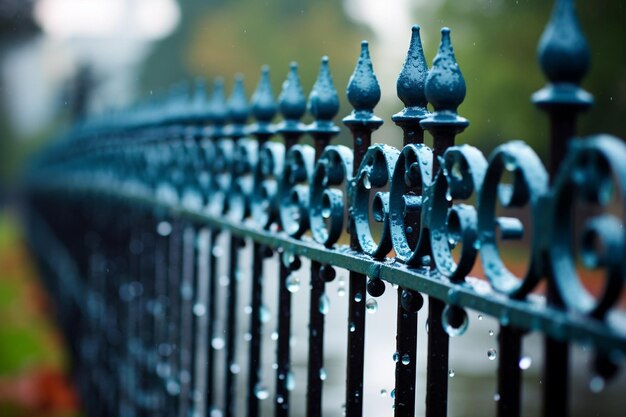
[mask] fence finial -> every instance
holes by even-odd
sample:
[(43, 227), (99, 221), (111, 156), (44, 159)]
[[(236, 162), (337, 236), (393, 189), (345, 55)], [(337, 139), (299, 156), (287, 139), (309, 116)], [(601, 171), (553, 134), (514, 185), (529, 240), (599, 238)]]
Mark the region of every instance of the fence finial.
[(215, 127), (222, 127), (226, 122), (228, 115), (228, 110), (224, 90), (224, 81), (222, 77), (218, 77), (214, 79), (213, 86), (213, 92), (211, 96), (209, 107), (209, 118)]
[(277, 106), (269, 79), (269, 67), (266, 65), (261, 68), (261, 76), (259, 82), (251, 100), (253, 114), (258, 123), (270, 123), (277, 111)]
[(244, 84), (244, 79), (242, 74), (235, 74), (235, 81), (231, 95), (228, 101), (228, 107), (229, 117), (232, 123), (239, 125), (245, 124), (249, 114), (249, 107), (247, 102)]
[(419, 25), (413, 25), (410, 44), (405, 62), (399, 75), (396, 83), (397, 95), (404, 104), (407, 109), (403, 110), (405, 114), (409, 109), (421, 110), (420, 113), (427, 112), (426, 107), (428, 103), (425, 92), (425, 84), (428, 73), (428, 66), (425, 58), (421, 41)]
[(349, 80), (347, 91), (347, 96), (350, 103), (354, 108), (355, 113), (365, 113), (369, 116), (380, 99), (381, 93), (380, 87), (372, 66), (368, 46), (368, 42), (364, 40), (361, 44), (361, 52), (355, 69)]
[(335, 89), (329, 67), (329, 60), (327, 56), (324, 56), (321, 61), (321, 66), (315, 83), (310, 94), (308, 104), (309, 111), (317, 121), (329, 122), (337, 115), (339, 108), (339, 101), (336, 89)]
[(590, 64), (590, 55), (587, 42), (580, 28), (574, 7), (573, 0), (557, 0), (549, 22), (542, 35), (538, 48), (538, 57), (539, 63), (550, 84), (533, 95), (532, 100), (539, 107), (566, 105), (576, 107), (582, 110), (588, 108), (593, 102), (593, 96), (578, 86), (588, 71)]
[(296, 62), (292, 62), (286, 79), (283, 83), (281, 92), (279, 98), (279, 105), (282, 116), (286, 120), (298, 120), (303, 116), (306, 111), (306, 99), (300, 80), (298, 73), (298, 65)]
[(442, 36), (438, 53), (434, 59), (432, 68), (428, 75), (425, 85), (425, 89), (426, 97), (440, 116), (442, 112), (448, 112), (456, 114), (458, 106), (463, 102), (466, 92), (466, 84), (455, 58), (450, 38), (450, 28), (444, 27), (441, 31)]
[(192, 116), (196, 123), (200, 124), (206, 121), (208, 114), (209, 109), (208, 106), (209, 100), (207, 92), (206, 79), (199, 77), (194, 80), (194, 89), (192, 103)]

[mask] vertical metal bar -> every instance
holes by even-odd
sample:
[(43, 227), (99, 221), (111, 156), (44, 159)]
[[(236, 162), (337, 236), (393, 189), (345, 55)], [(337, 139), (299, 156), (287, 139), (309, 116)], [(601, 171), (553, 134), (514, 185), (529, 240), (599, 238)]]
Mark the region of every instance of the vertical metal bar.
[[(457, 65), (441, 68), (442, 62), (452, 63), (456, 62), (450, 39), (450, 30), (444, 27), (438, 53), (433, 62), (433, 66), (426, 81), (425, 88), (426, 96), (430, 102), (437, 103), (434, 113), (420, 122), (421, 126), (433, 135), (433, 172), (440, 173), (440, 159), (448, 148), (454, 145), (455, 136), (466, 128), (470, 124), (467, 120), (457, 115), (456, 110), (463, 100), (465, 95), (465, 82)], [(427, 388), (426, 399), (426, 415), (430, 417), (447, 415), (447, 405), (449, 338), (448, 334), (444, 330), (442, 316), (445, 306), (445, 302), (429, 296), (428, 337)], [(446, 114), (446, 122), (439, 123), (437, 115)], [(448, 94), (453, 94), (455, 99), (447, 100), (442, 97), (452, 97)]]
[(165, 347), (166, 353), (168, 358), (169, 370), (166, 380), (166, 387), (170, 400), (170, 407), (169, 411), (170, 415), (176, 415), (180, 398), (178, 348), (177, 344), (180, 338), (179, 333), (181, 298), (180, 283), (181, 285), (181, 270), (182, 226), (179, 220), (172, 221), (172, 229), (169, 240), (168, 277), (169, 290), (168, 325), (168, 343)]
[(521, 371), (519, 366), (519, 362), (521, 354), (522, 332), (518, 329), (510, 326), (501, 326), (499, 336), (499, 354), (498, 377), (498, 391), (499, 399), (497, 405), (497, 412), (499, 417), (518, 417), (521, 413)]
[[(322, 296), (325, 296), (325, 281), (320, 276), (321, 263), (311, 260), (310, 288), (309, 333), (308, 382), (307, 389), (307, 417), (317, 417), (322, 415), (322, 393), (323, 381), (321, 377), (324, 361), (324, 309), (319, 306), (323, 303)], [(332, 137), (339, 133), (339, 129), (332, 121), (339, 108), (338, 96), (334, 87), (328, 63), (328, 57), (324, 56), (322, 60), (320, 70), (310, 96), (310, 106), (312, 115), (315, 119), (309, 128), (314, 142), (315, 154), (315, 162), (319, 159)], [(311, 104), (314, 99), (315, 103)]]
[[(277, 366), (275, 378), (275, 417), (288, 417), (290, 410), (290, 392), (289, 381), (291, 372), (290, 353), (291, 325), (291, 308), (292, 302), (291, 293), (287, 287), (287, 280), (292, 270), (279, 260), (278, 303), (278, 316), (277, 329), (278, 337), (276, 351), (276, 362)], [(281, 112), (284, 120), (276, 131), (283, 136), (286, 154), (292, 146), (296, 145), (306, 128), (299, 120), (304, 114), (306, 106), (306, 99), (300, 83), (296, 63), (291, 63), (287, 79), (284, 83), (279, 100)]]
[[(421, 42), (419, 26), (414, 25), (406, 59), (397, 81), (397, 95), (403, 102), (405, 109), (391, 117), (395, 124), (403, 129), (403, 147), (409, 144), (424, 143), (424, 132), (419, 123), (429, 115), (427, 108), (428, 101), (425, 95), (424, 86), (428, 70)], [(421, 295), (411, 292), (405, 294), (412, 297), (407, 306), (403, 305), (403, 289), (398, 287), (397, 296), (397, 315), (395, 375), (394, 415), (398, 417), (412, 417), (415, 413), (415, 393), (417, 362), (417, 337), (418, 311), (421, 306), (416, 306), (413, 297), (419, 297), (422, 303)], [(406, 357), (410, 358), (409, 363), (401, 359)], [(418, 225), (411, 226), (417, 231)], [(418, 243), (412, 240), (411, 244), (415, 245)], [(410, 309), (405, 307), (416, 307)]]
[(195, 349), (192, 369), (194, 373), (192, 394), (193, 404), (192, 416), (197, 417), (204, 416), (206, 407), (206, 360), (208, 347), (207, 342), (208, 308), (209, 266), (209, 239), (210, 231), (204, 228), (199, 231), (197, 243), (198, 249), (197, 261), (196, 300), (194, 306), (194, 316), (196, 317), (194, 329), (195, 339)]
[(234, 417), (236, 414), (237, 393), (236, 395), (238, 366), (236, 362), (236, 355), (237, 351), (236, 347), (237, 323), (238, 289), (238, 258), (241, 239), (233, 235), (230, 240), (229, 263), (229, 282), (228, 291), (226, 299), (226, 337), (225, 344), (226, 352), (225, 371), (224, 412), (226, 417)]
[[(355, 96), (359, 97), (359, 103), (350, 102), (354, 106), (358, 106), (358, 110), (343, 119), (343, 123), (350, 129), (353, 137), (353, 169), (352, 176), (356, 177), (364, 156), (371, 143), (371, 134), (383, 124), (382, 120), (373, 114), (373, 109), (380, 96), (380, 90), (375, 76), (373, 72), (367, 42), (362, 41), (360, 56), (347, 90), (348, 100)], [(366, 276), (350, 270), (349, 281), (347, 351), (346, 406), (346, 415), (350, 417), (360, 417), (363, 413), (363, 387), (365, 336), (365, 314)], [(361, 250), (354, 224), (350, 218), (350, 248), (355, 251)], [(362, 101), (369, 101), (367, 108), (362, 107)]]
[[(579, 27), (573, 0), (556, 0), (550, 20), (543, 33), (538, 50), (539, 62), (549, 81), (548, 85), (533, 95), (532, 100), (534, 104), (549, 115), (550, 123), (550, 159), (549, 170), (552, 182), (576, 129), (576, 120), (579, 113), (590, 108), (593, 103), (593, 97), (579, 86), (589, 67), (590, 56), (585, 38)], [(569, 345), (546, 336), (545, 342), (543, 416), (565, 416), (569, 414), (568, 396), (569, 386)], [(543, 272), (548, 276), (547, 295), (547, 304), (559, 308), (563, 306), (552, 277), (552, 271), (547, 270)], [(547, 259), (547, 248), (541, 248), (542, 256)]]
[(215, 370), (216, 366), (215, 359), (215, 351), (212, 346), (212, 341), (215, 336), (215, 322), (217, 313), (218, 301), (216, 294), (217, 280), (217, 264), (219, 256), (216, 256), (221, 249), (216, 249), (220, 231), (216, 229), (212, 229), (210, 233), (208, 285), (208, 305), (207, 344), (207, 357), (206, 388), (206, 416), (210, 417), (212, 411), (215, 407)]
[(178, 410), (178, 415), (182, 417), (187, 416), (189, 412), (190, 399), (191, 393), (191, 366), (192, 348), (193, 344), (191, 339), (192, 327), (193, 303), (194, 295), (193, 291), (195, 287), (194, 258), (196, 232), (192, 226), (186, 224), (183, 229), (182, 265), (180, 290), (181, 296), (181, 313), (179, 319), (179, 325), (180, 333), (178, 341), (179, 346), (178, 353), (178, 358), (180, 365), (180, 369), (178, 377), (180, 384), (180, 398)]
[(251, 338), (250, 342), (248, 370), (249, 370), (248, 389), (248, 406), (247, 415), (250, 417), (255, 417), (259, 415), (259, 402), (258, 393), (261, 376), (260, 374), (261, 368), (260, 364), (262, 326), (261, 315), (263, 287), (263, 245), (254, 242), (253, 249), (253, 260), (251, 298), (251, 306), (250, 329)]

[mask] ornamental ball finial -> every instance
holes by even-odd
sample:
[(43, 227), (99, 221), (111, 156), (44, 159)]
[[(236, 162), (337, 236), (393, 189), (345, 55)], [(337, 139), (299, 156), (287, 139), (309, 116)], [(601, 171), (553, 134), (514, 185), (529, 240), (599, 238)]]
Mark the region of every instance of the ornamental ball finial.
[(251, 100), (253, 114), (258, 122), (262, 122), (269, 123), (275, 115), (277, 111), (277, 105), (274, 96), (269, 78), (269, 67), (265, 64), (261, 69), (261, 76), (259, 82)]
[(466, 92), (466, 84), (455, 58), (450, 38), (450, 28), (444, 27), (441, 31), (442, 37), (438, 52), (433, 62), (433, 65), (427, 77), (425, 87), (426, 98), (434, 107), (437, 112), (444, 111), (456, 112), (457, 108), (464, 100)]
[(555, 4), (551, 18), (542, 35), (538, 49), (538, 59), (544, 73), (553, 84), (561, 82), (579, 84), (587, 72), (590, 64), (590, 56), (587, 42), (580, 28), (572, 0), (557, 0)]
[(213, 84), (213, 93), (212, 93), (209, 105), (210, 113), (209, 111), (210, 120), (216, 125), (222, 125), (226, 122), (228, 115), (228, 109), (225, 96), (224, 89), (224, 81), (222, 77), (215, 77)]
[(329, 121), (335, 117), (339, 109), (339, 101), (336, 89), (335, 89), (329, 67), (329, 60), (327, 56), (324, 56), (321, 61), (321, 66), (315, 83), (309, 96), (308, 107), (310, 112), (316, 120)]
[(292, 62), (286, 79), (283, 83), (281, 92), (279, 98), (279, 104), (281, 113), (284, 119), (289, 120), (298, 120), (303, 116), (306, 111), (306, 99), (300, 80), (298, 73), (298, 66), (296, 62)]
[(381, 96), (381, 91), (375, 74), (373, 68), (369, 53), (368, 42), (364, 40), (361, 44), (361, 49), (358, 61), (354, 71), (349, 80), (347, 91), (347, 96), (350, 103), (357, 112), (366, 112), (371, 113), (376, 105), (379, 101)]
[(232, 123), (239, 124), (245, 124), (249, 114), (249, 107), (247, 102), (244, 84), (244, 79), (242, 74), (235, 74), (235, 81), (231, 95), (228, 102), (229, 116)]
[(425, 91), (425, 84), (428, 73), (428, 65), (425, 58), (420, 35), (420, 27), (413, 24), (411, 40), (406, 59), (397, 80), (396, 89), (397, 87), (397, 95), (406, 107), (426, 107), (428, 102)]

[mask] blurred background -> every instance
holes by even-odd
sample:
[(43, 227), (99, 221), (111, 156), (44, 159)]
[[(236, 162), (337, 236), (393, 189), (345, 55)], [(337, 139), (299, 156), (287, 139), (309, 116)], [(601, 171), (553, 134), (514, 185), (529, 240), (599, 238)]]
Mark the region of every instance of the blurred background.
[[(274, 89), (277, 94), (291, 61), (298, 61), (305, 91), (312, 87), (322, 55), (329, 55), (336, 86), (342, 100), (340, 118), (351, 112), (345, 98), (345, 88), (358, 56), (361, 39), (369, 40), (374, 67), (382, 89), (382, 100), (375, 112), (387, 122), (373, 140), (399, 146), (402, 136), (389, 117), (403, 107), (395, 93), (395, 81), (405, 57), (413, 22), (421, 25), (426, 58), (430, 63), (436, 53), (440, 27), (450, 26), (456, 55), (467, 84), (467, 98), (458, 111), (472, 123), (457, 142), (473, 144), (486, 152), (508, 139), (522, 139), (531, 144), (545, 161), (547, 140), (546, 118), (530, 104), (530, 95), (546, 83), (534, 59), (536, 46), (553, 4), (544, 0), (256, 0), (0, 0), (0, 203), (3, 209), (0, 215), (0, 416), (78, 416), (77, 400), (63, 372), (68, 362), (51, 319), (50, 308), (36, 281), (36, 274), (23, 247), (12, 192), (25, 158), (69, 125), (76, 115), (101, 112), (168, 89), (171, 84), (188, 78), (223, 76), (230, 87), (235, 73), (243, 73), (249, 94), (256, 84), (261, 65), (270, 64)], [(620, 1), (600, 0), (593, 2), (577, 2), (581, 24), (591, 47), (592, 67), (582, 86), (595, 95), (595, 107), (581, 118), (579, 133), (605, 132), (626, 138), (626, 126), (620, 118), (626, 113), (626, 6)], [(604, 402), (603, 416), (619, 409), (614, 402)], [(345, 128), (337, 141), (348, 144)], [(384, 398), (390, 387), (377, 389)], [(463, 416), (463, 406), (454, 412)]]

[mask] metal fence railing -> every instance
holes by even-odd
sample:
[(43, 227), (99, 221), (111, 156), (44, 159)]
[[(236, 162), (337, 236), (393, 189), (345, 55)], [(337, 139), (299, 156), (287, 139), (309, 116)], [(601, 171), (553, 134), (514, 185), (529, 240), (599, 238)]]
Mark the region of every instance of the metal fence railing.
[[(497, 412), (501, 417), (521, 415), (521, 346), (530, 330), (544, 334), (543, 407), (545, 416), (568, 415), (569, 348), (581, 342), (596, 352), (591, 374), (604, 384), (615, 375), (626, 349), (626, 318), (618, 306), (625, 277), (624, 204), (626, 193), (626, 146), (621, 140), (605, 135), (574, 139), (577, 114), (591, 106), (593, 97), (578, 86), (588, 67), (589, 54), (570, 0), (559, 0), (539, 45), (539, 63), (550, 82), (533, 96), (533, 102), (550, 117), (550, 161), (547, 170), (532, 149), (520, 140), (501, 144), (487, 157), (470, 145), (455, 146), (455, 138), (469, 123), (455, 112), (465, 95), (465, 82), (454, 57), (448, 28), (442, 29), (441, 45), (430, 70), (425, 62), (417, 25), (396, 86), (405, 108), (391, 119), (403, 130), (403, 149), (371, 143), (372, 133), (384, 122), (372, 112), (381, 95), (365, 43), (346, 92), (354, 111), (342, 120), (354, 137), (353, 148), (330, 144), (340, 128), (332, 122), (340, 107), (326, 57), (307, 103), (293, 63), (277, 102), (272, 94), (266, 68), (249, 105), (239, 79), (228, 102), (218, 79), (209, 98), (200, 84), (192, 96), (177, 90), (170, 97), (86, 120), (34, 160), (27, 179), (29, 240), (58, 309), (59, 320), (70, 346), (85, 408), (92, 416), (201, 416), (215, 412), (218, 390), (224, 416), (260, 414), (259, 402), (269, 395), (260, 383), (264, 291), (278, 291), (274, 408), (276, 417), (303, 408), (310, 417), (322, 415), (325, 324), (328, 299), (324, 289), (340, 267), (349, 271), (347, 336), (345, 414), (352, 417), (364, 415), (363, 398), (366, 295), (378, 297), (391, 288), (397, 292), (394, 416), (413, 416), (416, 408), (417, 314), (428, 316), (426, 379), (426, 416), (447, 415), (449, 338), (462, 335), (468, 324), (467, 308), (499, 320)], [(310, 259), (309, 306), (307, 394), (306, 406), (290, 402), (291, 330), (292, 294), (301, 284), (295, 272), (302, 267), (301, 258)], [(247, 363), (237, 364), (238, 285), (243, 279), (251, 283)], [(525, 274), (512, 273), (500, 250), (505, 241), (525, 238), (530, 252)], [(583, 270), (603, 271), (603, 291), (594, 295), (586, 289)], [(278, 261), (279, 288), (264, 288), (270, 260)], [(224, 297), (217, 297), (218, 268), (227, 270), (228, 288)], [(247, 391), (237, 391), (238, 366), (247, 368)], [(243, 270), (240, 260), (245, 246), (252, 249), (251, 270)], [(504, 217), (502, 211), (511, 208), (526, 208), (528, 218)], [(486, 280), (470, 276), (479, 254)], [(307, 109), (315, 120), (307, 126), (300, 122)], [(246, 395), (246, 409), (236, 409), (236, 398)], [(433, 137), (433, 148), (423, 145), (425, 130)], [(224, 338), (217, 333), (216, 322), (223, 316)], [(216, 360), (215, 351), (224, 349), (225, 363)], [(298, 143), (307, 134), (315, 146)], [(545, 284), (546, 297), (533, 293)], [(282, 122), (272, 122), (279, 110)], [(250, 112), (255, 121), (246, 125)]]

